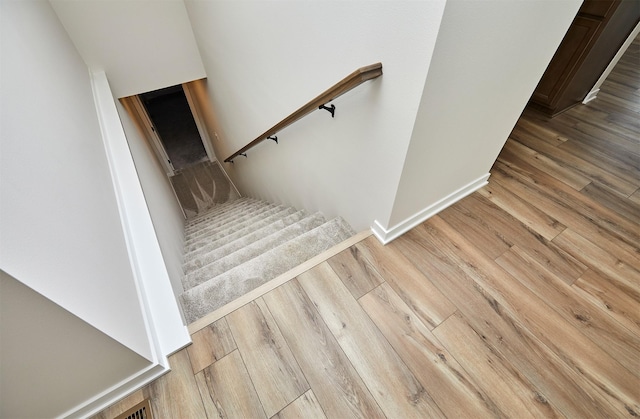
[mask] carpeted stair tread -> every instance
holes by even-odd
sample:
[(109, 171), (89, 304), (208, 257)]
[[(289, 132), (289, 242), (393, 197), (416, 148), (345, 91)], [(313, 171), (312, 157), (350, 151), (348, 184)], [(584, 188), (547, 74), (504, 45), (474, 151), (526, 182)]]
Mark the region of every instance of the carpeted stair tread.
[(292, 208), (279, 206), (271, 208), (266, 211), (254, 213), (249, 217), (239, 218), (234, 222), (228, 223), (215, 229), (207, 229), (208, 234), (199, 236), (185, 242), (185, 252), (190, 253), (206, 246), (213, 242), (234, 234), (239, 230), (244, 228), (269, 219), (274, 216), (279, 217), (284, 217), (296, 211)]
[[(249, 238), (243, 239), (244, 245), (239, 247), (237, 242), (232, 248), (228, 249), (224, 247), (215, 251), (200, 260), (203, 266), (188, 272), (186, 266), (183, 281), (184, 290), (189, 289), (199, 284), (224, 273), (279, 246), (321, 226), (327, 222), (321, 213), (316, 213), (270, 234), (270, 235), (254, 241)], [(227, 254), (224, 250), (228, 250)]]
[[(206, 160), (196, 164), (185, 167), (178, 168), (170, 178), (176, 197), (180, 203), (185, 215), (190, 219), (210, 210), (210, 209), (239, 198), (237, 191), (226, 176), (219, 162)], [(167, 129), (177, 128), (172, 124), (168, 124)], [(178, 162), (182, 158), (178, 156), (176, 158)]]
[(217, 205), (195, 217), (185, 220), (185, 228), (188, 229), (196, 227), (210, 219), (218, 216), (226, 212), (255, 202), (259, 202), (258, 200), (251, 198), (240, 198), (233, 201), (226, 202), (226, 203)]
[(251, 208), (259, 207), (264, 205), (268, 205), (268, 203), (261, 201), (252, 199), (250, 200), (243, 200), (237, 204), (228, 205), (226, 208), (214, 213), (207, 214), (195, 222), (185, 224), (185, 232), (188, 234), (197, 231), (211, 222), (217, 222), (233, 214), (248, 210)]
[(241, 214), (258, 210), (266, 206), (274, 206), (271, 204), (260, 201), (253, 201), (249, 202), (246, 202), (240, 205), (228, 208), (227, 210), (202, 220), (201, 222), (189, 228), (185, 229), (186, 234), (189, 235), (198, 232), (212, 224), (219, 224), (230, 218), (237, 217)]
[(269, 214), (262, 214), (266, 217), (257, 217), (243, 222), (228, 226), (225, 230), (215, 232), (195, 243), (186, 247), (185, 252), (184, 261), (187, 262), (191, 260), (195, 257), (204, 252), (205, 253), (223, 245), (235, 239), (251, 233), (255, 228), (259, 228), (272, 223), (280, 219), (285, 218), (298, 212), (294, 208), (288, 207), (280, 211)]
[(336, 218), (288, 241), (236, 267), (185, 291), (180, 298), (186, 319), (190, 323), (268, 281), (289, 270), (338, 243), (350, 237), (354, 234), (352, 229), (340, 218)]
[[(230, 281), (225, 281), (206, 283), (206, 287), (197, 289), (197, 294), (194, 292), (188, 295), (184, 292), (179, 300), (184, 313), (187, 324), (191, 323), (232, 301), (248, 293), (254, 289), (267, 282), (260, 277), (252, 277), (250, 278), (244, 278), (234, 283)], [(219, 298), (224, 295), (224, 299)]]
[(220, 204), (214, 206), (186, 220), (186, 225), (195, 224), (204, 219), (212, 215), (220, 213), (226, 210), (231, 207), (241, 205), (248, 202), (254, 201), (256, 199), (246, 197), (242, 197), (237, 199)]
[(231, 208), (226, 211), (204, 220), (199, 224), (185, 231), (187, 236), (199, 233), (204, 229), (211, 227), (213, 225), (220, 225), (232, 219), (237, 218), (241, 215), (258, 211), (266, 207), (272, 207), (276, 205), (260, 201), (255, 201), (253, 202), (249, 202), (237, 207)]
[(212, 232), (217, 231), (224, 231), (227, 227), (258, 217), (264, 217), (266, 214), (281, 210), (285, 208), (284, 206), (278, 206), (271, 204), (265, 205), (253, 206), (242, 211), (235, 212), (226, 216), (219, 220), (213, 220), (205, 225), (203, 225), (201, 230), (193, 232), (187, 235), (185, 244), (190, 245), (204, 236), (208, 235)]
[(257, 240), (298, 221), (307, 216), (306, 211), (297, 211), (291, 207), (286, 209), (269, 217), (255, 222), (229, 234), (218, 237), (214, 235), (211, 238), (211, 242), (184, 255), (184, 272), (191, 270), (191, 263), (200, 258), (218, 249), (233, 243), (240, 243), (240, 240), (250, 235)]
[(220, 211), (220, 212), (201, 219), (195, 223), (188, 223), (188, 219), (185, 223), (185, 235), (191, 234), (200, 230), (205, 226), (213, 222), (219, 221), (228, 216), (248, 209), (257, 205), (261, 204), (259, 201), (257, 202), (253, 200), (251, 201), (244, 201), (238, 205), (230, 206), (225, 210)]

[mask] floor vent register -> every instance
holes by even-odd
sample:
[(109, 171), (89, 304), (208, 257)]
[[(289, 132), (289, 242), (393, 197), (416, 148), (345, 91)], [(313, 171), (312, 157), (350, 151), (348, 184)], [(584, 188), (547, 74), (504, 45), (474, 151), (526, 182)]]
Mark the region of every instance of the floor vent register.
[(128, 410), (113, 419), (153, 419), (149, 399), (145, 399), (145, 400)]

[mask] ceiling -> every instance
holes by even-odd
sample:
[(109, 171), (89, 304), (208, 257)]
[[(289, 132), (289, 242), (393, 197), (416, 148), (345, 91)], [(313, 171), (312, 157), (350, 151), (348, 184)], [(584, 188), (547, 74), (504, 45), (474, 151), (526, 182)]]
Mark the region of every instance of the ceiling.
[(183, 0), (144, 1), (110, 0), (76, 1), (62, 0), (49, 0), (80, 54), (92, 72), (105, 71), (115, 97), (124, 97), (206, 77), (204, 68)]

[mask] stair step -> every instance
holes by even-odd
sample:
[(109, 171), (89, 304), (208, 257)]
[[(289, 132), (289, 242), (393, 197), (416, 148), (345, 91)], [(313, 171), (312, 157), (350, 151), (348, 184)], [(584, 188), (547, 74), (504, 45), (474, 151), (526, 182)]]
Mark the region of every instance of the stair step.
[[(236, 267), (267, 252), (271, 249), (275, 248), (326, 223), (324, 216), (318, 212), (290, 225), (254, 242), (246, 241), (244, 246), (239, 247), (235, 250), (225, 255), (224, 248), (219, 249), (215, 251), (207, 258), (201, 259), (203, 266), (185, 274), (183, 278), (183, 285), (185, 290), (189, 289)], [(204, 265), (207, 260), (208, 264)]]
[(249, 203), (255, 202), (256, 200), (252, 198), (240, 198), (233, 201), (229, 201), (215, 206), (205, 212), (203, 212), (194, 217), (190, 218), (185, 221), (185, 228), (192, 228), (197, 226), (209, 219), (225, 212)]
[(209, 245), (214, 241), (230, 235), (234, 234), (239, 230), (254, 224), (278, 214), (285, 216), (288, 214), (295, 212), (295, 209), (279, 206), (269, 209), (268, 211), (260, 212), (253, 214), (249, 217), (241, 218), (237, 219), (233, 222), (228, 223), (217, 229), (208, 229), (207, 234), (198, 236), (198, 237), (192, 240), (187, 240), (185, 244), (185, 251), (189, 253), (193, 252), (202, 247)]
[(187, 220), (187, 227), (192, 228), (201, 225), (211, 219), (221, 216), (225, 213), (231, 212), (244, 206), (250, 205), (261, 202), (263, 202), (252, 198), (241, 198), (234, 201), (215, 206), (206, 212), (201, 213), (195, 218), (191, 218)]
[(286, 208), (286, 209), (261, 220), (252, 223), (229, 234), (220, 236), (212, 235), (209, 243), (198, 248), (191, 252), (185, 254), (184, 259), (184, 266), (187, 270), (187, 265), (200, 258), (222, 247), (239, 240), (251, 234), (256, 234), (256, 241), (260, 236), (264, 237), (272, 232), (294, 223), (302, 219), (307, 216), (306, 211), (296, 211), (292, 208)]
[(179, 297), (187, 322), (190, 323), (243, 295), (270, 280), (352, 236), (354, 231), (341, 218), (337, 218), (280, 245), (259, 256), (252, 259), (218, 276), (187, 290)]
[(214, 216), (204, 219), (198, 224), (190, 228), (185, 230), (186, 235), (188, 236), (203, 230), (214, 224), (218, 224), (231, 218), (237, 217), (241, 214), (258, 210), (265, 206), (271, 206), (274, 204), (270, 204), (260, 201), (252, 201), (224, 210)]
[(202, 218), (196, 220), (190, 219), (185, 220), (185, 234), (189, 234), (193, 232), (197, 231), (205, 226), (214, 219), (224, 217), (228, 214), (235, 212), (256, 204), (255, 200), (243, 200), (239, 202), (236, 199), (237, 204), (234, 205), (226, 203), (220, 206), (225, 208), (218, 208), (218, 206), (213, 208), (219, 211), (202, 214)]
[(248, 207), (244, 210), (232, 213), (221, 219), (214, 219), (205, 225), (203, 225), (201, 229), (188, 234), (185, 244), (189, 245), (198, 240), (202, 237), (218, 231), (223, 231), (229, 227), (246, 220), (277, 209), (282, 209), (286, 207), (270, 204), (258, 205)]

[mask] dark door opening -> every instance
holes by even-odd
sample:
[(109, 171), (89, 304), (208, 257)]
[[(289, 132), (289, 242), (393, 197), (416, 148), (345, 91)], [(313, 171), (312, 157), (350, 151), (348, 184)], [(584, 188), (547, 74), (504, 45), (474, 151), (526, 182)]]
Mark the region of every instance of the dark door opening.
[(185, 95), (182, 86), (178, 85), (138, 95), (142, 102), (153, 125), (153, 128), (160, 139), (174, 169), (179, 170), (208, 160), (208, 157)]

